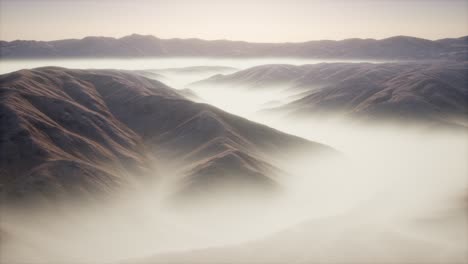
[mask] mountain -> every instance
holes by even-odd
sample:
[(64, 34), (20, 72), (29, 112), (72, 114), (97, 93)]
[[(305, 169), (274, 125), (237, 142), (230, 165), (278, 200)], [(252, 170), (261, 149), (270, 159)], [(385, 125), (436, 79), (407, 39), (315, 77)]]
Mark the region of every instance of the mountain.
[(468, 64), (460, 62), (447, 63), (383, 63), (379, 64), (365, 63), (325, 63), (299, 66), (287, 65), (265, 65), (254, 67), (231, 74), (225, 75), (216, 75), (210, 78), (194, 83), (194, 85), (223, 85), (233, 87), (247, 87), (251, 89), (266, 89), (276, 86), (280, 86), (294, 96), (292, 101), (278, 107), (269, 109), (267, 111), (287, 112), (291, 115), (300, 116), (315, 114), (337, 113), (362, 117), (379, 118), (384, 117), (402, 119), (409, 119), (436, 120), (445, 122), (454, 118), (466, 120), (468, 96)]
[(104, 70), (75, 70), (53, 67), (47, 67), (30, 70), (22, 70), (0, 76), (1, 92), (0, 117), (1, 122), (0, 133), (0, 180), (2, 195), (13, 200), (38, 194), (53, 197), (59, 194), (68, 194), (110, 193), (119, 188), (159, 180), (165, 176), (154, 172), (164, 167), (177, 168), (181, 176), (172, 179), (182, 194), (188, 194), (200, 189), (200, 182), (210, 181), (210, 189), (229, 182), (248, 184), (254, 182), (262, 188), (280, 186), (274, 179), (282, 171), (273, 165), (274, 159), (290, 155), (291, 151), (312, 151), (311, 158), (320, 151), (333, 152), (330, 148), (292, 136), (227, 113), (210, 105), (195, 103), (186, 99), (177, 91), (160, 82), (126, 71)]
[(300, 57), (328, 59), (369, 59), (417, 60), (440, 59), (467, 60), (468, 38), (448, 39), (434, 41), (412, 37), (398, 36), (380, 40), (370, 39), (349, 39), (338, 41), (324, 40), (299, 43), (252, 43), (240, 41), (188, 39), (160, 39), (153, 36), (146, 36), (133, 34), (122, 38), (96, 37), (88, 37), (81, 39), (71, 39), (52, 41), (34, 41), (28, 40), (0, 41), (1, 58), (42, 58), (87, 57), (157, 57), (184, 56), (249, 57)]

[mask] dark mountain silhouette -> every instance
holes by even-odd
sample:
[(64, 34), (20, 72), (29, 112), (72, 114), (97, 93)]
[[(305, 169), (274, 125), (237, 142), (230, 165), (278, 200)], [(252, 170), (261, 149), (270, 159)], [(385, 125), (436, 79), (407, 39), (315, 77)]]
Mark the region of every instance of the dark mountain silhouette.
[(227, 181), (248, 183), (255, 182), (262, 186), (278, 186), (273, 179), (278, 169), (271, 165), (272, 158), (288, 155), (290, 151), (301, 149), (307, 151), (332, 151), (325, 146), (279, 132), (270, 128), (224, 112), (210, 105), (195, 103), (186, 99), (175, 90), (159, 82), (125, 71), (103, 70), (74, 70), (52, 67), (23, 70), (0, 76), (1, 90), (0, 164), (2, 193), (12, 199), (38, 194), (50, 195), (75, 193), (80, 194), (111, 192), (120, 187), (156, 179), (153, 164), (175, 165), (184, 173), (180, 183), (183, 195), (201, 187), (200, 182), (223, 183)]
[(133, 34), (122, 38), (96, 37), (88, 37), (81, 39), (72, 39), (52, 41), (34, 41), (28, 40), (0, 41), (1, 57), (6, 58), (47, 58), (70, 57), (129, 57), (196, 56), (254, 57), (296, 57), (319, 58), (360, 59), (443, 59), (467, 60), (467, 37), (434, 41), (412, 37), (398, 36), (380, 40), (370, 39), (349, 39), (338, 41), (323, 40), (298, 43), (252, 43), (240, 41), (216, 40), (209, 41), (198, 39), (160, 39), (153, 36), (146, 36)]

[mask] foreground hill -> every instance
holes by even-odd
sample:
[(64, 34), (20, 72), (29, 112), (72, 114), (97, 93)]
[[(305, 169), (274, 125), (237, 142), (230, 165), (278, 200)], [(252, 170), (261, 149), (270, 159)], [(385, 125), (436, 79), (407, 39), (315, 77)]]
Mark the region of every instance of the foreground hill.
[(218, 40), (210, 41), (198, 39), (160, 39), (153, 36), (134, 35), (120, 38), (98, 37), (88, 37), (81, 39), (71, 39), (52, 41), (34, 41), (18, 40), (9, 42), (5, 41), (0, 41), (1, 57), (6, 58), (43, 58), (66, 57), (149, 57), (172, 56), (204, 56), (245, 57), (262, 57), (266, 56), (283, 57), (331, 58), (350, 59), (445, 59), (466, 60), (468, 53), (468, 38), (446, 39), (434, 41), (412, 37), (398, 36), (380, 40), (370, 39), (349, 39), (338, 41), (323, 40), (298, 43), (253, 43), (238, 41)]
[(293, 100), (280, 107), (271, 110), (286, 112), (292, 115), (301, 116), (315, 114), (337, 113), (363, 117), (378, 118), (382, 117), (402, 119), (413, 118), (425, 120), (451, 121), (453, 119), (466, 119), (468, 96), (468, 63), (385, 63), (381, 64), (363, 63), (323, 63), (319, 64), (298, 66), (288, 65), (264, 65), (251, 68), (228, 75), (217, 75), (205, 80), (195, 83), (195, 85), (223, 85), (240, 88), (245, 87), (252, 89), (265, 89), (279, 86), (294, 94)]
[(292, 136), (229, 114), (211, 106), (192, 102), (186, 99), (175, 90), (160, 82), (127, 72), (107, 70), (71, 70), (62, 68), (49, 67), (30, 70), (23, 70), (0, 76), (1, 92), (0, 164), (2, 193), (12, 199), (38, 194), (54, 195), (75, 193), (79, 194), (111, 192), (117, 188), (160, 178), (153, 170), (162, 164), (177, 167), (182, 175), (176, 184), (182, 193), (192, 193), (200, 188), (200, 183), (209, 178), (210, 187), (216, 188), (218, 183), (233, 182), (250, 185), (253, 181), (262, 187), (278, 186), (273, 178), (279, 170), (271, 164), (274, 158), (280, 157), (300, 148), (306, 151), (330, 150), (326, 147)]

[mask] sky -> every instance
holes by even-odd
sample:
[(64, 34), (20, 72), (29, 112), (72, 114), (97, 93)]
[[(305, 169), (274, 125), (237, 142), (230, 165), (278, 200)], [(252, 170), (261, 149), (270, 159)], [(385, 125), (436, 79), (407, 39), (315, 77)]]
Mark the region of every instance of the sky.
[(468, 36), (468, 0), (0, 0), (0, 39), (5, 40), (25, 39), (32, 40), (51, 40), (92, 36), (120, 37), (134, 33), (156, 36), (160, 38), (188, 38), (241, 40), (255, 42), (298, 42), (312, 40), (329, 39), (336, 40), (350, 38), (374, 38), (379, 39), (399, 35), (405, 35), (431, 39)]

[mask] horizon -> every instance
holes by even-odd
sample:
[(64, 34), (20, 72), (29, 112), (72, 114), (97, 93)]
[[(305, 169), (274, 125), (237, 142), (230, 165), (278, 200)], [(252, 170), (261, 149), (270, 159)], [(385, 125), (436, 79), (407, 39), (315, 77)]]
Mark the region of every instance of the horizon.
[(0, 0), (0, 39), (5, 41), (22, 40), (48, 41), (66, 39), (79, 39), (88, 36), (105, 36), (117, 38), (135, 33), (143, 35), (152, 35), (164, 39), (179, 38), (183, 39), (226, 40), (265, 43), (303, 42), (317, 40), (340, 40), (352, 38), (370, 39), (383, 39), (395, 36), (409, 36), (431, 40), (449, 38), (468, 35), (468, 29), (465, 25), (468, 18), (468, 3), (462, 0), (400, 1), (381, 0), (377, 1), (359, 0), (352, 3), (341, 0), (310, 0), (274, 1), (260, 0), (253, 3), (248, 1), (210, 0), (191, 1), (187, 0), (161, 0), (111, 1), (83, 0), (77, 1), (37, 0)]
[(374, 40), (379, 41), (387, 39), (402, 37), (405, 38), (414, 38), (423, 40), (436, 41), (447, 39), (458, 39), (468, 37), (468, 34), (459, 36), (448, 36), (443, 38), (431, 39), (407, 35), (393, 35), (388, 37), (382, 38), (366, 38), (354, 37), (339, 39), (313, 39), (302, 41), (295, 41), (273, 42), (264, 42), (252, 41), (237, 39), (206, 39), (198, 37), (188, 37), (190, 38), (176, 37), (162, 38), (157, 35), (149, 34), (131, 33), (126, 35), (120, 36), (92, 35), (81, 37), (74, 37), (59, 39), (44, 40), (36, 39), (14, 39), (10, 40), (0, 39), (0, 41), (10, 42), (19, 41), (27, 41), (48, 42), (68, 40), (82, 40), (88, 38), (110, 38), (118, 40), (124, 38), (133, 36), (148, 37), (153, 37), (160, 40), (172, 40), (176, 39), (183, 40), (191, 40), (214, 41), (222, 41), (239, 42), (243, 42), (261, 44), (275, 44), (298, 43), (302, 43), (318, 41), (343, 41), (355, 39), (362, 40)]

